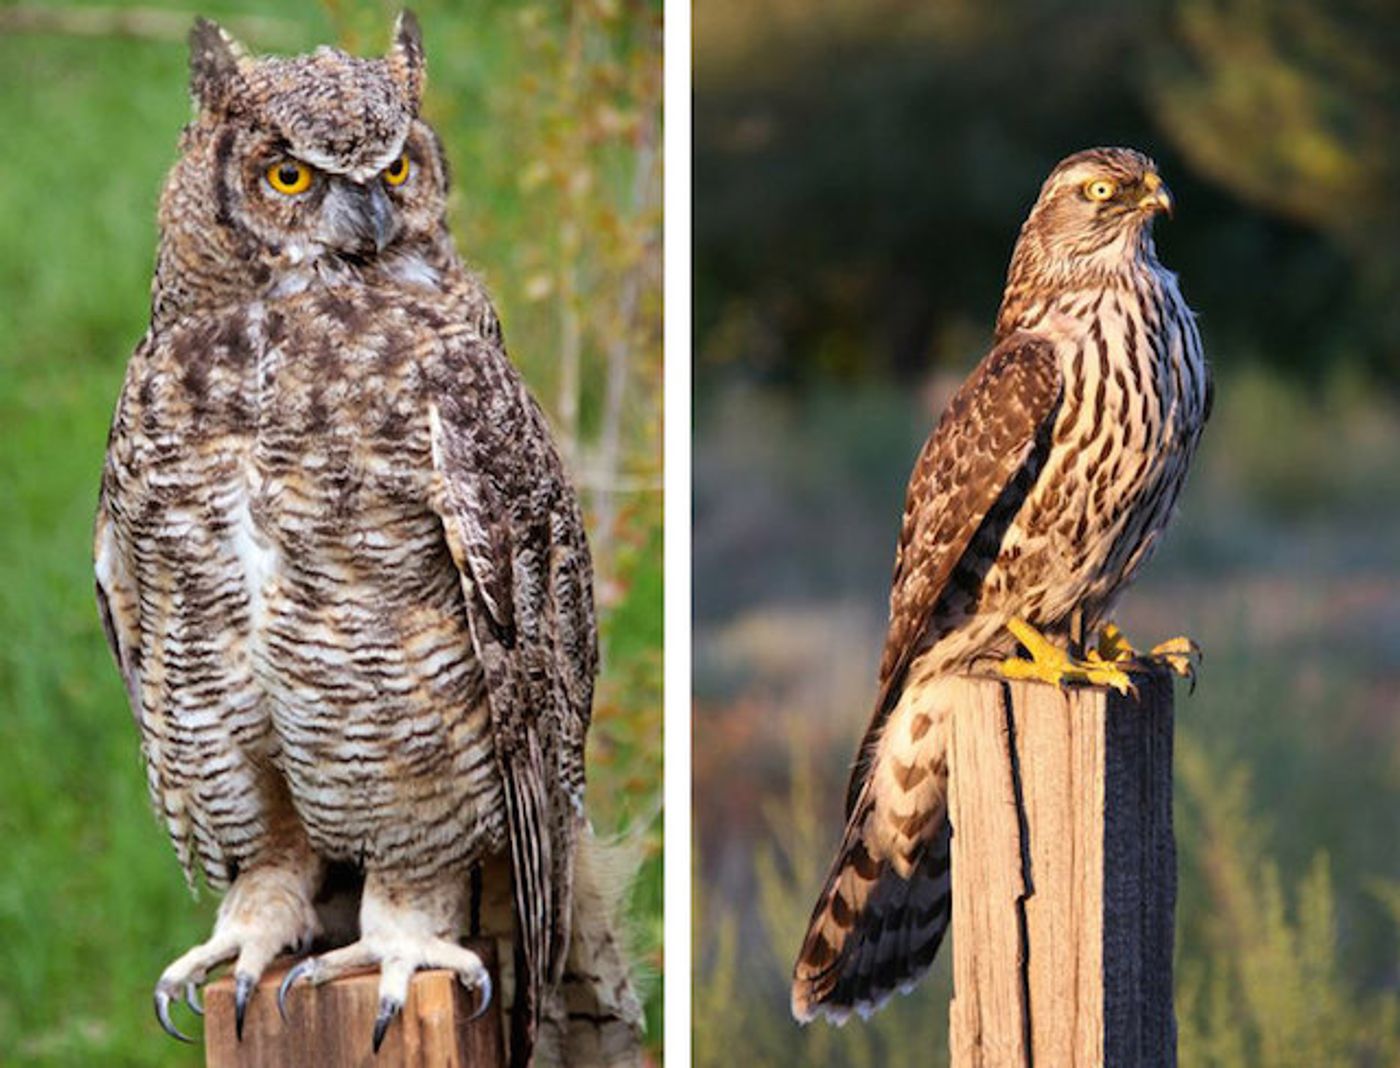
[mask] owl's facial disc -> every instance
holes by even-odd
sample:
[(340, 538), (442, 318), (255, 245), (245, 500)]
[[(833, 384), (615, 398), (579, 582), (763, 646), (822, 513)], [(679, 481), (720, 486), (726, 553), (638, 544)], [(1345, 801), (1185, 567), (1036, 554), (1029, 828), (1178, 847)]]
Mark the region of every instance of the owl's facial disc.
[(326, 194), (322, 202), (317, 238), (324, 247), (348, 256), (360, 257), (380, 253), (397, 236), (400, 226), (397, 210), (384, 189), (382, 181), (376, 178), (364, 183), (355, 182), (344, 176), (329, 176)]

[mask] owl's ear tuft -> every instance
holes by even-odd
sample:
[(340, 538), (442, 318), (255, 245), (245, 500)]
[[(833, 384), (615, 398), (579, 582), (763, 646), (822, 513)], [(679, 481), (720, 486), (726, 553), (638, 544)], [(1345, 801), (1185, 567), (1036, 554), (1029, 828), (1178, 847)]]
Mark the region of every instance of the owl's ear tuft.
[(191, 91), (201, 111), (216, 112), (224, 110), (240, 81), (238, 62), (246, 53), (242, 46), (216, 23), (202, 17), (197, 17), (189, 35), (190, 53)]
[(394, 28), (393, 43), (388, 59), (395, 79), (411, 102), (416, 114), (420, 104), (425, 75), (424, 52), (420, 25), (412, 11), (405, 9), (399, 15)]

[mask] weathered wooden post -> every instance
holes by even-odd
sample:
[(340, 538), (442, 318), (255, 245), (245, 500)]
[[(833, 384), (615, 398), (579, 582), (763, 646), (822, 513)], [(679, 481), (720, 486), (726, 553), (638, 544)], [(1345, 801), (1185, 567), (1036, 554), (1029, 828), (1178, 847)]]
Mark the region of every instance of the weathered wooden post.
[[(229, 976), (209, 985), (205, 998), (205, 1043), (207, 1068), (331, 1068), (498, 1068), (504, 1061), (499, 999), (473, 1021), (474, 993), (467, 991), (450, 971), (419, 971), (413, 978), (402, 1014), (389, 1029), (377, 1056), (370, 1045), (378, 1006), (378, 971), (370, 971), (341, 978), (313, 990), (303, 984), (290, 993), (287, 1000), (288, 1022), (282, 1022), (277, 1005), (278, 988), (291, 960), (269, 967), (248, 1004), (241, 1043), (235, 1034), (234, 985)], [(497, 999), (501, 990), (492, 939), (473, 940), (466, 943), (488, 965)]]
[(955, 998), (951, 1007), (950, 1041), (954, 1068), (1125, 1066), (1159, 1068), (1177, 1064), (1172, 972), (1176, 863), (1171, 811), (1173, 689), (1169, 675), (1135, 675), (1138, 698), (1092, 688), (1059, 689), (1045, 684), (984, 678), (963, 678), (953, 729), (950, 764)]

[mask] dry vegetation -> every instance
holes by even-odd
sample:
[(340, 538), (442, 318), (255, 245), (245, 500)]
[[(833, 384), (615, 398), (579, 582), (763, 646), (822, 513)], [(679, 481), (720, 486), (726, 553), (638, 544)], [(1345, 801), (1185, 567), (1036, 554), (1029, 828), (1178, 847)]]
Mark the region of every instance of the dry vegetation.
[[(1400, 810), (1400, 727), (1395, 712), (1397, 576), (1390, 547), (1400, 541), (1400, 506), (1390, 457), (1400, 454), (1400, 409), (1391, 398), (1362, 398), (1342, 384), (1312, 396), (1263, 374), (1242, 373), (1225, 377), (1202, 457), (1166, 546), (1122, 606), (1125, 629), (1148, 640), (1184, 631), (1202, 640), (1207, 658), (1196, 694), (1178, 690), (1177, 827), (1181, 859), (1177, 977), (1182, 1063), (1230, 1068), (1327, 1064), (1389, 1065), (1400, 1055), (1397, 815)], [(911, 462), (922, 415), (905, 399), (878, 388), (841, 401), (864, 415), (836, 425), (827, 418), (829, 400), (746, 396), (747, 438), (732, 421), (700, 432), (697, 494), (711, 506), (696, 531), (699, 560), (718, 560), (746, 529), (790, 532), (781, 565), (765, 580), (717, 592), (696, 632), (698, 824), (696, 1050), (701, 1064), (730, 1064), (737, 1048), (759, 1064), (813, 1063), (927, 1064), (946, 1048), (948, 961), (940, 960), (927, 982), (865, 1024), (797, 1029), (787, 1014), (787, 975), (839, 828), (847, 762), (869, 712), (899, 487), (870, 487), (864, 450), (885, 451), (882, 464), (896, 470)], [(1289, 434), (1273, 431), (1279, 412), (1289, 413)], [(1267, 467), (1292, 472), (1279, 484), (1265, 476)], [(846, 558), (835, 568), (826, 546)]]

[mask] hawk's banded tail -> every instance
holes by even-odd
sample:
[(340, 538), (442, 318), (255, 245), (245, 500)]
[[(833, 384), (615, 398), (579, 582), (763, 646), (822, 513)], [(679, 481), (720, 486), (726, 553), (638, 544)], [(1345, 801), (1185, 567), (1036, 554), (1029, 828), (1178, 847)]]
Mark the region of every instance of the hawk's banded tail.
[(952, 918), (949, 874), (950, 832), (946, 819), (933, 838), (920, 844), (907, 877), (902, 875), (889, 860), (876, 859), (866, 841), (865, 827), (874, 810), (869, 802), (852, 814), (837, 858), (813, 914), (794, 972), (791, 1012), (804, 1023), (821, 1014), (840, 1024), (854, 1010), (865, 1017), (880, 1007), (895, 990), (907, 991), (931, 965)]
[(868, 1016), (896, 990), (907, 991), (925, 972), (935, 957), (951, 920), (950, 862), (951, 832), (947, 819), (947, 735), (953, 709), (945, 677), (932, 677), (909, 683), (890, 712), (873, 724), (853, 772), (846, 827), (837, 856), (815, 908), (793, 973), (792, 1012), (803, 1023), (821, 1013), (838, 1024), (854, 1010)]

